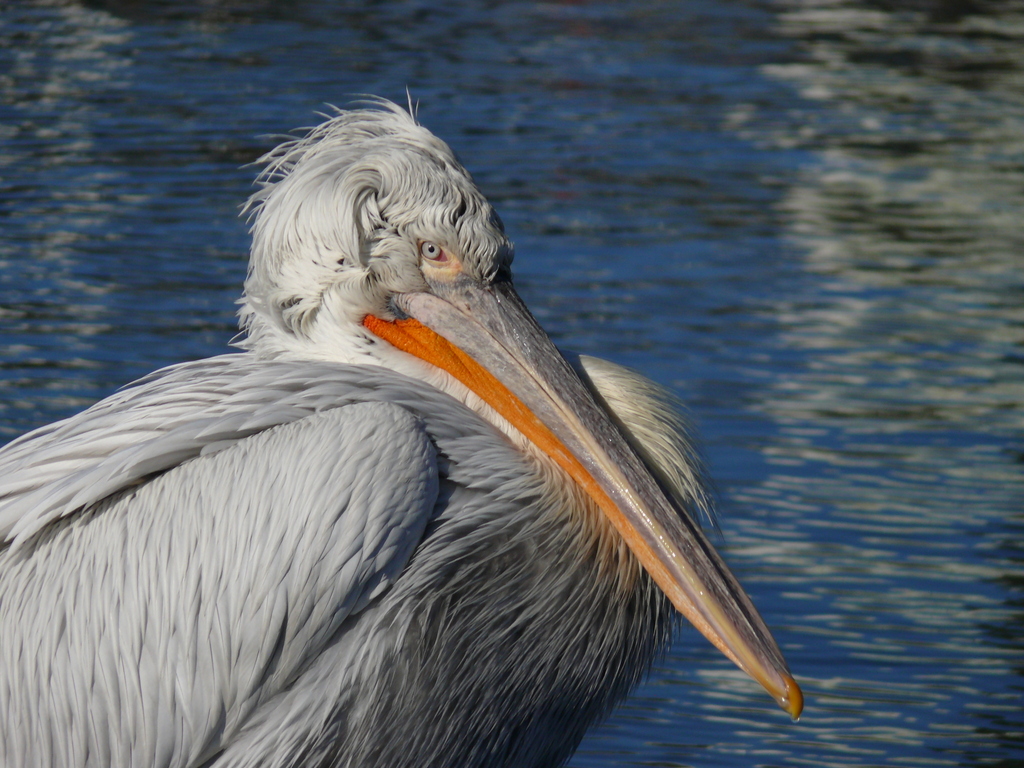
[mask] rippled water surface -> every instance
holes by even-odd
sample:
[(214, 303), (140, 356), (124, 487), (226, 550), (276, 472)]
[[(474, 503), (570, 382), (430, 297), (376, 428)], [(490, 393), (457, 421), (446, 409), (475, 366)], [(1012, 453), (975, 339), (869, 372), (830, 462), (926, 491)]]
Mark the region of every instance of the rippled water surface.
[(366, 2), (205, 2), (24, 2), (0, 6), (0, 440), (71, 413), (158, 366), (222, 352), (234, 333), (234, 303), (245, 271), (247, 235), (237, 213), (256, 171), (245, 167), (275, 142), (266, 136), (315, 122), (315, 110), (362, 93), (421, 100), (420, 120), (454, 146), (501, 213), (517, 245), (516, 275), (522, 292), (559, 344), (634, 366), (675, 389), (693, 410), (717, 484), (726, 554), (772, 627), (808, 697), (798, 725), (691, 630), (631, 700), (585, 740), (572, 766), (1012, 766), (1024, 764), (1024, 437), (1024, 4), (991, 0), (845, 0), (494, 3)]

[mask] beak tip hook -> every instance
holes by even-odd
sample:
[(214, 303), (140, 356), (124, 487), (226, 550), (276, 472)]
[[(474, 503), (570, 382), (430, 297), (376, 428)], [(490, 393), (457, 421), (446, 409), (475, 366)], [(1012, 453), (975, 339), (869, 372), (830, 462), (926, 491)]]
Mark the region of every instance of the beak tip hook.
[(785, 690), (779, 700), (781, 706), (791, 717), (794, 722), (799, 720), (802, 712), (804, 703), (803, 694), (799, 686), (791, 676), (785, 679)]

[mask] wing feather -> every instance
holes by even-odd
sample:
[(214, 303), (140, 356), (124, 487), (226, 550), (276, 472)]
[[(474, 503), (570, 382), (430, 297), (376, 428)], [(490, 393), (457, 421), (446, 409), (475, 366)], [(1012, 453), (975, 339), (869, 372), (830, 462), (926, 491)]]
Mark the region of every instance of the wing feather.
[[(341, 402), (336, 381), (333, 406), (235, 440), (214, 455), (199, 455), (200, 435), (242, 434), (248, 423), (228, 409), (221, 429), (181, 424), (145, 444), (144, 458), (125, 459), (125, 447), (81, 470), (77, 498), (100, 495), (79, 514), (51, 524), (22, 550), (0, 550), (0, 624), (6, 632), (0, 652), (0, 730), (0, 765), (85, 765), (91, 758), (119, 765), (187, 766), (223, 747), (259, 705), (286, 687), (322, 650), (344, 622), (394, 581), (422, 537), (439, 493), (435, 450), (421, 419), (401, 406), (377, 402)], [(166, 462), (174, 465), (141, 485), (104, 493), (122, 479)], [(111, 457), (120, 460), (106, 485), (95, 474)], [(73, 722), (72, 713), (90, 712), (88, 724)], [(40, 701), (52, 706), (40, 714)]]
[[(299, 420), (318, 412), (357, 402), (394, 402), (430, 420), (434, 411), (446, 413), (457, 406), (451, 398), (421, 383), (382, 368), (325, 363), (260, 361), (248, 354), (232, 354), (174, 366), (144, 378), (77, 415), (25, 435), (0, 449), (0, 550), (5, 542), (17, 551), (50, 524), (196, 456), (213, 454), (261, 431)], [(434, 420), (442, 437), (466, 428), (464, 419)]]

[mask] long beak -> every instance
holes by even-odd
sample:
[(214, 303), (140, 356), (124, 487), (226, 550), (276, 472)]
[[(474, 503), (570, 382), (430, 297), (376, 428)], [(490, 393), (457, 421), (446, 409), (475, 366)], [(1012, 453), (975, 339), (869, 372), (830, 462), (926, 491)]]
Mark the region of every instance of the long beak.
[(402, 294), (393, 301), (409, 319), (388, 322), (369, 314), (362, 322), (369, 330), (395, 346), (448, 371), (477, 394), (562, 467), (595, 500), (643, 566), (680, 612), (735, 664), (760, 683), (795, 720), (802, 711), (803, 697), (767, 627), (732, 573), (689, 515), (676, 508), (574, 371), (563, 358), (507, 281), (484, 286), (462, 275), (451, 282), (432, 286), (433, 293)]

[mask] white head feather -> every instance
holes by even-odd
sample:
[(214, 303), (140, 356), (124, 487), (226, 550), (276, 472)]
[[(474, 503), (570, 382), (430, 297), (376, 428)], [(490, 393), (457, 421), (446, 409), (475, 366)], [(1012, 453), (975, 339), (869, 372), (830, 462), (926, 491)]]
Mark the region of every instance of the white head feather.
[(359, 324), (368, 312), (390, 320), (389, 298), (395, 293), (427, 290), (420, 271), (419, 243), (433, 241), (460, 257), (464, 273), (486, 283), (509, 268), (513, 251), (499, 218), (449, 147), (398, 106), (385, 100), (373, 100), (372, 108), (338, 112), (302, 137), (285, 142), (260, 159), (267, 166), (256, 181), (261, 188), (251, 196), (244, 210), (251, 217), (253, 242), (240, 313), (241, 324), (248, 337), (241, 345), (267, 357), (293, 353), (352, 362), (364, 352), (366, 333)]

